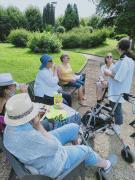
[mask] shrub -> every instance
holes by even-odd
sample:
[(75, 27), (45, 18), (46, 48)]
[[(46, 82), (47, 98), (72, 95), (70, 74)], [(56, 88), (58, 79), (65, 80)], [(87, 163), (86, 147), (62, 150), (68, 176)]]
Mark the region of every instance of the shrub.
[(128, 35), (126, 34), (118, 34), (114, 36), (114, 39), (118, 40), (118, 41), (123, 38), (128, 37)]
[(12, 30), (9, 35), (8, 38), (8, 42), (12, 43), (13, 44), (17, 47), (26, 47), (27, 45), (27, 44), (29, 37), (29, 32), (24, 29), (15, 29), (17, 30)]
[(56, 28), (56, 32), (60, 33), (64, 33), (65, 32), (65, 28), (63, 26), (59, 26)]
[(89, 48), (97, 46), (103, 43), (106, 39), (108, 34), (107, 34), (105, 29), (100, 30), (96, 30), (91, 33), (90, 34), (89, 27), (86, 28), (88, 29), (80, 28), (84, 30), (82, 31), (83, 30), (72, 29), (74, 30), (67, 33), (63, 33), (65, 34), (61, 35), (62, 43), (63, 47), (66, 48)]
[(31, 37), (30, 41), (29, 42), (29, 47), (33, 52), (38, 53), (52, 53), (59, 52), (61, 48), (62, 47), (61, 42), (57, 37), (56, 35), (51, 35), (50, 33), (44, 32), (42, 33), (36, 32), (32, 34)]

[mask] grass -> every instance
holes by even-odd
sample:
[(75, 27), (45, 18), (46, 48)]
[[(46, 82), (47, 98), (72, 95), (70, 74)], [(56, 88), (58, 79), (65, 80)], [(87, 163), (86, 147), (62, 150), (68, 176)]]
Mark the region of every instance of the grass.
[[(0, 43), (0, 73), (10, 72), (13, 76), (14, 79), (18, 82), (27, 82), (32, 80), (36, 78), (35, 77), (38, 71), (38, 69), (40, 65), (40, 60), (41, 54), (35, 54), (31, 52), (30, 51), (28, 48), (17, 48), (10, 44), (4, 43)], [(75, 52), (71, 52), (69, 51), (66, 53), (68, 53), (71, 59), (71, 65), (74, 71), (76, 72), (80, 70), (82, 68), (86, 61), (86, 58), (82, 55)], [(49, 54), (52, 55), (54, 58), (54, 62), (57, 64), (61, 63), (60, 62), (59, 58), (62, 53), (64, 53), (62, 50), (60, 53), (54, 54)]]
[(100, 56), (104, 56), (102, 57), (106, 56), (107, 53), (111, 52), (113, 54), (113, 58), (116, 59), (120, 58), (119, 57), (119, 54), (116, 48), (117, 43), (118, 41), (110, 39), (107, 39), (103, 44), (95, 48), (85, 49), (76, 48), (78, 49), (72, 49), (72, 51), (77, 52), (87, 53), (96, 55)]

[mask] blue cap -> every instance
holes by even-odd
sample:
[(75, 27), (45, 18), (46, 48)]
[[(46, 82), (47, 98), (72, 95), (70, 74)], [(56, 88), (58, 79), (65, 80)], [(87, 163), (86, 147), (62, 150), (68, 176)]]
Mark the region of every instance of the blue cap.
[(54, 59), (50, 56), (46, 54), (45, 54), (40, 58), (41, 64), (39, 69), (41, 70), (46, 67), (46, 66), (48, 62), (49, 61)]

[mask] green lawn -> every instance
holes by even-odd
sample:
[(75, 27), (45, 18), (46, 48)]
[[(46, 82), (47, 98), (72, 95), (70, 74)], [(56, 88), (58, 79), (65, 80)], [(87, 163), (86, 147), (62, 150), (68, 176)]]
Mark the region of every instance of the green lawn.
[[(4, 43), (0, 43), (0, 73), (3, 72), (8, 72), (12, 73), (14, 79), (19, 82), (26, 82), (30, 81), (34, 79), (37, 73), (38, 69), (40, 65), (40, 60), (41, 54), (37, 54), (31, 53), (29, 49), (25, 48), (15, 48), (13, 45)], [(68, 51), (67, 53), (70, 55), (72, 68), (76, 72), (80, 70), (82, 68), (86, 61), (85, 57), (80, 54), (73, 52)], [(61, 53), (53, 54), (52, 55), (54, 58), (54, 62), (57, 64), (61, 63), (60, 62), (59, 58), (62, 53), (65, 53), (62, 51)]]
[(93, 54), (101, 56), (106, 56), (107, 53), (110, 52), (113, 54), (113, 58), (116, 59), (120, 58), (119, 57), (119, 55), (116, 49), (117, 42), (116, 40), (108, 39), (103, 43), (103, 44), (97, 47), (88, 49), (82, 49), (78, 48), (76, 49), (72, 49), (72, 51), (86, 53)]

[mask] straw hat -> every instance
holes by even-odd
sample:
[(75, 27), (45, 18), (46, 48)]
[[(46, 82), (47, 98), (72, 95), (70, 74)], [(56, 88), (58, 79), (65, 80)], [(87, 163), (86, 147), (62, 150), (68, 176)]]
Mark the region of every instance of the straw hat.
[(9, 73), (1, 73), (0, 76), (0, 86), (6, 86), (16, 84), (16, 83), (13, 79), (11, 74)]
[(6, 113), (4, 119), (5, 123), (12, 126), (17, 126), (22, 125), (30, 121), (37, 116), (39, 112), (39, 108), (38, 104), (32, 102), (28, 94), (26, 93), (23, 93), (15, 95), (8, 100), (6, 104)]

